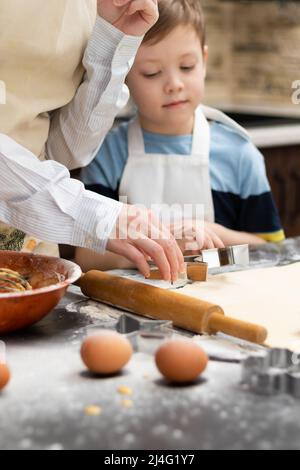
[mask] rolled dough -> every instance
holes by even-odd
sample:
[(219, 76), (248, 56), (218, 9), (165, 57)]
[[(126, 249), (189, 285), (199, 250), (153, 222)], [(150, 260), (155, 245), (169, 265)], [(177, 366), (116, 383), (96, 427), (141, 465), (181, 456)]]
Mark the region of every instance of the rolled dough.
[(194, 283), (176, 291), (220, 305), (228, 316), (265, 326), (268, 331), (267, 344), (272, 347), (286, 347), (300, 353), (300, 262), (282, 267), (275, 267), (222, 274), (209, 277), (207, 283)]

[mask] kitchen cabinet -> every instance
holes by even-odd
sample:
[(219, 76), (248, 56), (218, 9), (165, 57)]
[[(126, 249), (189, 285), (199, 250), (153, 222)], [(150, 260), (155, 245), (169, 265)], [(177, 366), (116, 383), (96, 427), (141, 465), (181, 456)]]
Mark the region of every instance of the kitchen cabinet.
[(291, 146), (271, 147), (261, 149), (265, 159), (268, 177), (270, 182), (276, 204), (278, 208), (283, 226), (288, 237), (300, 235), (300, 145), (295, 145)]
[(300, 235), (300, 119), (241, 113), (232, 111), (226, 113), (231, 117), (245, 128), (246, 128), (252, 141), (259, 149), (264, 156), (268, 177), (276, 204), (277, 205), (286, 236), (291, 237)]

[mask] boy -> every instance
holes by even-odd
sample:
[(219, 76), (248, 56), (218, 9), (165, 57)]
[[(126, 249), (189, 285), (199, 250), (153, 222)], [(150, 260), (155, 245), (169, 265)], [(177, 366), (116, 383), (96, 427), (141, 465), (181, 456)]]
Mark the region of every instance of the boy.
[[(246, 132), (241, 127), (217, 110), (200, 106), (203, 99), (208, 51), (205, 41), (205, 27), (200, 0), (161, 0), (159, 4), (160, 18), (146, 35), (137, 55), (126, 82), (138, 111), (137, 118), (111, 131), (94, 161), (86, 168), (82, 170), (81, 177), (87, 188), (114, 199), (126, 196), (131, 204), (157, 205), (168, 204), (204, 204), (205, 230), (209, 231), (214, 246), (240, 244), (258, 244), (267, 241), (282, 241), (284, 235), (266, 175), (263, 157), (250, 141)], [(78, 261), (86, 260), (87, 253), (78, 252)]]

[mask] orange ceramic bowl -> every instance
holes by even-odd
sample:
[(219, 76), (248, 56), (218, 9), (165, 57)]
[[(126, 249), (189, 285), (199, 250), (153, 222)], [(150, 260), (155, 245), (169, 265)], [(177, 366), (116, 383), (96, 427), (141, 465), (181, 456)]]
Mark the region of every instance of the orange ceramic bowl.
[[(0, 268), (7, 268), (18, 272), (28, 278), (33, 290), (20, 293), (10, 293), (0, 294), (0, 334), (9, 333), (29, 326), (39, 321), (51, 311), (59, 302), (65, 293), (69, 285), (78, 280), (81, 275), (81, 270), (79, 266), (69, 261), (57, 258), (9, 251), (0, 251)], [(58, 275), (62, 275), (64, 280), (57, 283), (57, 279)]]

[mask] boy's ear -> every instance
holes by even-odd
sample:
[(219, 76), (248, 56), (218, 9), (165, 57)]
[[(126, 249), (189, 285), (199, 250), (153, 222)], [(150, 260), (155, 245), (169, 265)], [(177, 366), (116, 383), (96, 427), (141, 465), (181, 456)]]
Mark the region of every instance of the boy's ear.
[(207, 67), (208, 55), (208, 47), (206, 44), (203, 48), (203, 62), (205, 73), (205, 78), (206, 76)]

